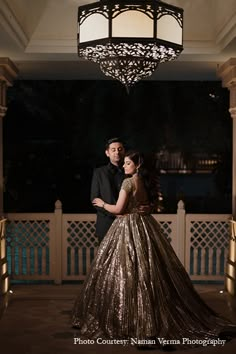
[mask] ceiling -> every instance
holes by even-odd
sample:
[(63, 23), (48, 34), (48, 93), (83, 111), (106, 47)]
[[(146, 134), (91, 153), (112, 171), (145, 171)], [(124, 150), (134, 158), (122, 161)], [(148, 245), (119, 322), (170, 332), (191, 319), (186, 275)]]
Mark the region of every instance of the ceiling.
[[(77, 53), (77, 8), (82, 4), (96, 2), (93, 0), (0, 0), (0, 58), (8, 58), (15, 64), (19, 71), (18, 79), (67, 80), (79, 79), (83, 80), (94, 79), (106, 79), (100, 70), (98, 65), (78, 58)], [(176, 61), (161, 64), (150, 79), (154, 80), (218, 80), (217, 71), (218, 66), (236, 55), (236, 0), (166, 0), (165, 2), (175, 5), (184, 9), (184, 50)]]

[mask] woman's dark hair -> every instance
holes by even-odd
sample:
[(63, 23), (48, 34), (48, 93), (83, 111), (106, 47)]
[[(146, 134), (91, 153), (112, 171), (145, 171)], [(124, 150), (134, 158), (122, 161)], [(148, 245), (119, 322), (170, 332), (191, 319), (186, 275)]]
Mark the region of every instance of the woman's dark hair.
[(145, 156), (141, 153), (137, 151), (131, 150), (133, 151), (128, 151), (125, 155), (125, 157), (129, 157), (130, 160), (133, 161), (136, 166), (139, 166), (138, 171), (137, 170), (138, 175), (142, 177), (148, 196), (150, 203), (151, 203), (155, 206), (156, 206), (158, 202), (159, 192), (159, 176), (158, 171), (156, 167), (156, 160), (153, 155), (147, 155)]
[(143, 166), (144, 162), (144, 159), (143, 154), (142, 154), (139, 152), (135, 150), (129, 150), (126, 154), (125, 152), (125, 157), (129, 157), (130, 160), (133, 161), (136, 166), (140, 165), (140, 167)]

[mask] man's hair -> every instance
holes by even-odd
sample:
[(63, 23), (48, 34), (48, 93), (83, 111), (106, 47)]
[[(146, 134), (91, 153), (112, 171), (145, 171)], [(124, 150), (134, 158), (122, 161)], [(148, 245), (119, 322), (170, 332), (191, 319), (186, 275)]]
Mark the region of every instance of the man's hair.
[(105, 145), (105, 149), (107, 150), (112, 143), (121, 143), (125, 148), (125, 144), (123, 140), (124, 139), (122, 139), (119, 137), (113, 137), (115, 138), (111, 138), (108, 140), (107, 141)]

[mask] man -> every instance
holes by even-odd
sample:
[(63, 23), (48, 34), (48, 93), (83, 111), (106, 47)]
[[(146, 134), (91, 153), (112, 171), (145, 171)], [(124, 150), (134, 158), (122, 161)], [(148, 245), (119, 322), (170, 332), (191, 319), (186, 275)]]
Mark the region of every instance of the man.
[[(124, 178), (123, 166), (123, 162), (125, 151), (124, 144), (120, 138), (116, 137), (108, 140), (106, 144), (105, 151), (106, 156), (109, 158), (109, 163), (106, 165), (95, 169), (93, 175), (91, 187), (91, 201), (95, 198), (99, 197), (105, 201), (110, 204), (115, 204), (118, 198), (120, 188)], [(106, 211), (102, 208), (97, 208), (96, 232), (96, 236), (98, 237), (99, 244), (100, 243), (114, 220), (115, 216)]]

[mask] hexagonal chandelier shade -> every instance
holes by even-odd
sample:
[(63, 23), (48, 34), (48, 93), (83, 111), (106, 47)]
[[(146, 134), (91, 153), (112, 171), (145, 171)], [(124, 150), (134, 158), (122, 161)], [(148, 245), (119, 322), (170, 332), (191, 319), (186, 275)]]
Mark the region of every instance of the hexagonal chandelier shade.
[(80, 6), (78, 10), (78, 56), (99, 64), (102, 72), (106, 75), (118, 80), (125, 85), (127, 89), (142, 79), (151, 76), (158, 66), (159, 63), (176, 59), (183, 49), (183, 9), (170, 5), (158, 0), (147, 1), (139, 0), (123, 0), (118, 1), (110, 0), (102, 0), (99, 2)]

